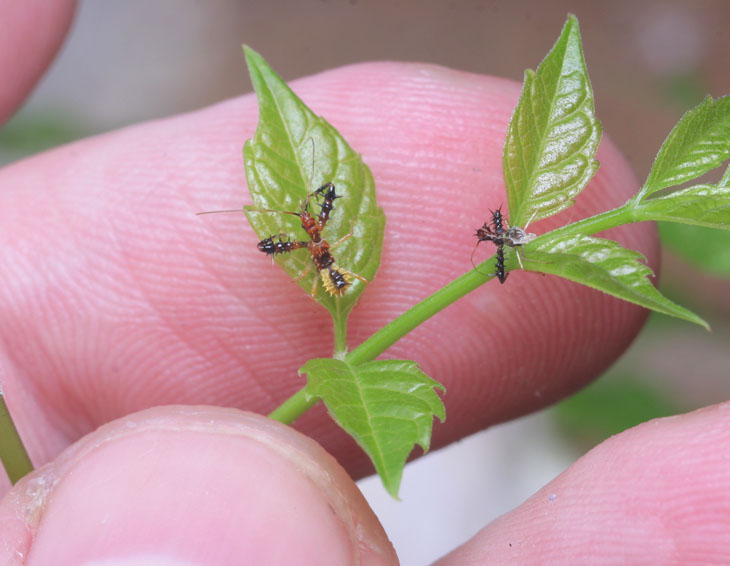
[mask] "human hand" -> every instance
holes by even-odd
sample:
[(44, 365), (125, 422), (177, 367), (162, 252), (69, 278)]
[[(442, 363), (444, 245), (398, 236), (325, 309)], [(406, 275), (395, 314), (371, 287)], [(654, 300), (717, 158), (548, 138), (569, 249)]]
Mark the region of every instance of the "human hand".
[[(227, 405), (265, 414), (303, 384), (295, 371), (308, 358), (329, 354), (328, 316), (255, 251), (256, 237), (237, 215), (194, 218), (195, 211), (240, 207), (246, 195), (240, 148), (256, 127), (257, 107), (251, 94), (202, 111), (81, 142), (9, 167), (0, 173), (0, 230), (4, 243), (0, 366), (9, 403), (36, 464), (51, 463), (17, 485), (0, 503), (0, 563), (63, 564), (141, 560), (145, 563), (292, 564), (395, 563), (387, 538), (348, 475), (312, 439), (264, 418), (230, 409), (183, 407), (142, 408), (169, 403)], [(504, 199), (500, 157), (506, 124), (520, 89), (515, 83), (419, 65), (369, 64), (340, 69), (296, 82), (293, 87), (314, 110), (326, 116), (364, 156), (374, 172), (380, 202), (389, 218), (382, 264), (350, 321), (353, 346), (419, 299), (468, 269), (475, 225)], [(730, 516), (720, 485), (728, 484), (728, 465), (714, 450), (728, 439), (727, 408), (719, 407), (646, 425), (604, 443), (518, 509), (496, 521), (439, 565), (484, 563), (698, 563), (704, 555), (723, 564), (728, 542), (713, 530)], [(594, 377), (627, 347), (645, 317), (641, 309), (558, 279), (514, 272), (505, 286), (486, 285), (397, 343), (390, 353), (420, 361), (427, 373), (447, 385), (448, 422), (435, 426), (434, 445), (438, 447), (486, 426), (525, 413), (556, 400)], [(570, 214), (587, 214), (621, 203), (636, 189), (636, 179), (609, 142), (599, 152), (602, 169)], [(300, 419), (297, 428), (321, 442), (355, 478), (369, 472), (367, 461), (320, 409)], [(631, 226), (611, 235), (657, 260), (657, 243), (651, 226)], [(682, 446), (681, 461), (669, 447)]]

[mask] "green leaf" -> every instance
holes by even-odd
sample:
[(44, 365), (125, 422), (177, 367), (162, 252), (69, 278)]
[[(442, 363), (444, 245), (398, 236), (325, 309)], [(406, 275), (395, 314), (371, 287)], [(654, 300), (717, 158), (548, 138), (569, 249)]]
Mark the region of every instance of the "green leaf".
[(523, 227), (527, 222), (551, 216), (573, 204), (573, 199), (580, 193), (597, 170), (599, 164), (594, 158), (601, 136), (601, 126), (594, 113), (593, 95), (583, 56), (578, 22), (575, 16), (570, 16), (557, 42), (535, 72), (526, 71), (521, 97), (509, 124), (503, 155), (503, 167), (511, 224)]
[(337, 424), (354, 438), (371, 459), (387, 491), (396, 499), (404, 466), (408, 456), (417, 443), (425, 452), (429, 449), (433, 418), (445, 419), (445, 408), (435, 389), (445, 390), (440, 384), (423, 373), (415, 362), (400, 360), (373, 361), (358, 365), (352, 365), (340, 360), (328, 359), (314, 359), (307, 362), (299, 371), (307, 374), (308, 383), (307, 390), (308, 395), (322, 399)]
[(634, 215), (637, 221), (666, 221), (724, 229), (730, 229), (730, 187), (724, 187), (712, 185), (698, 185), (682, 190), (676, 191), (668, 195), (644, 200), (635, 208)]
[(14, 484), (23, 477), (33, 471), (33, 466), (7, 406), (2, 388), (2, 383), (0, 383), (0, 462), (2, 465), (0, 469), (4, 468), (11, 483)]
[(720, 180), (717, 185), (718, 187), (725, 188), (730, 188), (730, 166), (728, 166)]
[(660, 149), (645, 184), (640, 193), (642, 198), (664, 188), (677, 185), (698, 177), (719, 166), (730, 157), (730, 97), (725, 97), (715, 100), (708, 96), (701, 104), (684, 114), (667, 138)]
[(525, 246), (523, 257), (523, 263), (528, 270), (552, 274), (577, 282), (638, 305), (701, 325), (708, 329), (707, 323), (690, 311), (674, 303), (660, 293), (648, 279), (653, 273), (651, 269), (640, 261), (645, 261), (644, 256), (638, 252), (623, 247), (614, 241), (582, 235), (558, 235), (552, 236), (548, 234)]
[[(259, 122), (254, 137), (246, 142), (244, 152), (247, 183), (256, 209), (299, 212), (308, 193), (328, 182), (335, 183), (338, 198), (322, 235), (331, 245), (351, 233), (349, 238), (333, 249), (332, 254), (341, 268), (371, 281), (379, 265), (384, 231), (385, 218), (381, 208), (377, 206), (372, 175), (359, 154), (353, 151), (344, 139), (325, 119), (314, 114), (254, 50), (244, 47), (247, 62), (259, 104)], [(294, 240), (305, 241), (309, 239), (298, 218), (291, 215), (249, 210), (245, 214), (260, 239), (282, 233)], [(277, 263), (309, 294), (319, 275), (306, 248), (275, 256)], [(336, 323), (342, 324), (364, 289), (364, 283), (354, 278), (352, 285), (341, 297), (329, 295), (318, 281), (316, 299), (330, 311)], [(300, 277), (306, 269), (308, 275)]]
[(679, 255), (690, 264), (715, 275), (730, 278), (730, 231), (719, 231), (715, 229), (685, 224), (672, 224), (661, 222), (659, 227), (662, 243), (669, 249)]

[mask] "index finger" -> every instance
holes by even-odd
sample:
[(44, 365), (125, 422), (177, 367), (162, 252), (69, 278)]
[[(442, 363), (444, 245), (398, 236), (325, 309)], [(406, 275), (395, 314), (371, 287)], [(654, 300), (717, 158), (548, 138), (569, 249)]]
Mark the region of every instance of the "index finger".
[[(37, 464), (46, 461), (79, 436), (116, 417), (149, 406), (168, 403), (217, 404), (266, 413), (305, 384), (296, 372), (308, 358), (331, 356), (332, 340), (329, 316), (256, 249), (257, 238), (240, 214), (194, 217), (195, 212), (239, 207), (248, 202), (241, 156), (242, 142), (253, 134), (257, 118), (256, 99), (251, 95), (191, 114), (138, 126), (81, 142), (9, 167), (0, 174), (0, 236), (7, 283), (0, 291), (1, 368), (11, 406)], [(338, 128), (374, 171), (379, 200), (388, 218), (381, 268), (350, 318), (351, 348), (411, 306), (469, 269), (474, 230), (504, 199), (500, 154), (509, 117), (520, 90), (514, 82), (417, 64), (373, 63), (342, 68), (292, 83), (303, 99)], [(445, 384), (448, 421), (435, 429), (434, 446), (440, 446), (489, 425), (544, 406), (586, 383), (604, 369), (631, 341), (646, 315), (641, 309), (577, 285), (547, 276), (516, 272), (505, 285), (487, 284), (439, 314), (391, 347), (385, 356), (417, 360), (428, 374)], [(609, 141), (598, 151), (602, 168), (564, 220), (599, 211), (624, 202), (637, 185), (630, 168)], [(356, 476), (371, 470), (360, 451), (318, 407), (299, 420), (297, 427), (316, 438)], [(634, 226), (615, 231), (615, 239), (640, 250), (656, 264), (657, 241), (652, 227)], [(533, 226), (540, 233), (553, 220)]]
[(11, 0), (0, 0), (0, 78), (0, 123), (4, 122), (22, 102), (53, 58), (60, 46), (70, 25), (76, 4), (74, 0), (66, 0), (42, 3), (28, 2), (15, 2)]

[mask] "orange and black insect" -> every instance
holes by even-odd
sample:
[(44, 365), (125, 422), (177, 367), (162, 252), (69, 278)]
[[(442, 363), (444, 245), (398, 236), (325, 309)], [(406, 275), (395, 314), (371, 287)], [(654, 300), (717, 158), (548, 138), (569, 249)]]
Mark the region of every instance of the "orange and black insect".
[(478, 238), (477, 245), (484, 241), (491, 241), (497, 247), (496, 254), (495, 273), (491, 274), (496, 276), (502, 285), (510, 274), (505, 271), (504, 256), (504, 246), (507, 245), (515, 249), (520, 267), (524, 269), (522, 263), (518, 249), (519, 247), (532, 241), (536, 236), (527, 232), (523, 229), (518, 227), (509, 227), (507, 220), (502, 216), (501, 207), (496, 210), (490, 212), (492, 216), (491, 223), (485, 222), (482, 227), (477, 229), (475, 235)]
[[(368, 282), (363, 277), (339, 267), (332, 256), (331, 249), (351, 236), (347, 235), (337, 242), (331, 245), (322, 237), (322, 233), (334, 208), (334, 201), (342, 196), (336, 194), (335, 187), (333, 183), (327, 183), (308, 195), (302, 205), (300, 212), (265, 210), (260, 212), (274, 212), (293, 215), (300, 218), (302, 229), (309, 235), (310, 241), (298, 241), (292, 240), (285, 234), (278, 234), (270, 236), (260, 241), (257, 246), (260, 251), (271, 256), (291, 252), (297, 249), (305, 248), (310, 252), (315, 267), (319, 273), (325, 290), (332, 295), (341, 296), (351, 284), (353, 276), (361, 281)], [(320, 212), (315, 217), (309, 210), (310, 199), (320, 199)], [(313, 298), (316, 292), (317, 280), (315, 280), (311, 294)]]

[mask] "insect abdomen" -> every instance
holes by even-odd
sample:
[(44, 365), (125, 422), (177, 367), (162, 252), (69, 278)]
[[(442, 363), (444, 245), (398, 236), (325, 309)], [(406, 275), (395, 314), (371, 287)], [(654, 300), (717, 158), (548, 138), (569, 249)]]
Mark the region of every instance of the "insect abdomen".
[(325, 290), (330, 294), (339, 296), (343, 295), (348, 286), (351, 284), (351, 276), (334, 263), (329, 266), (319, 271)]

